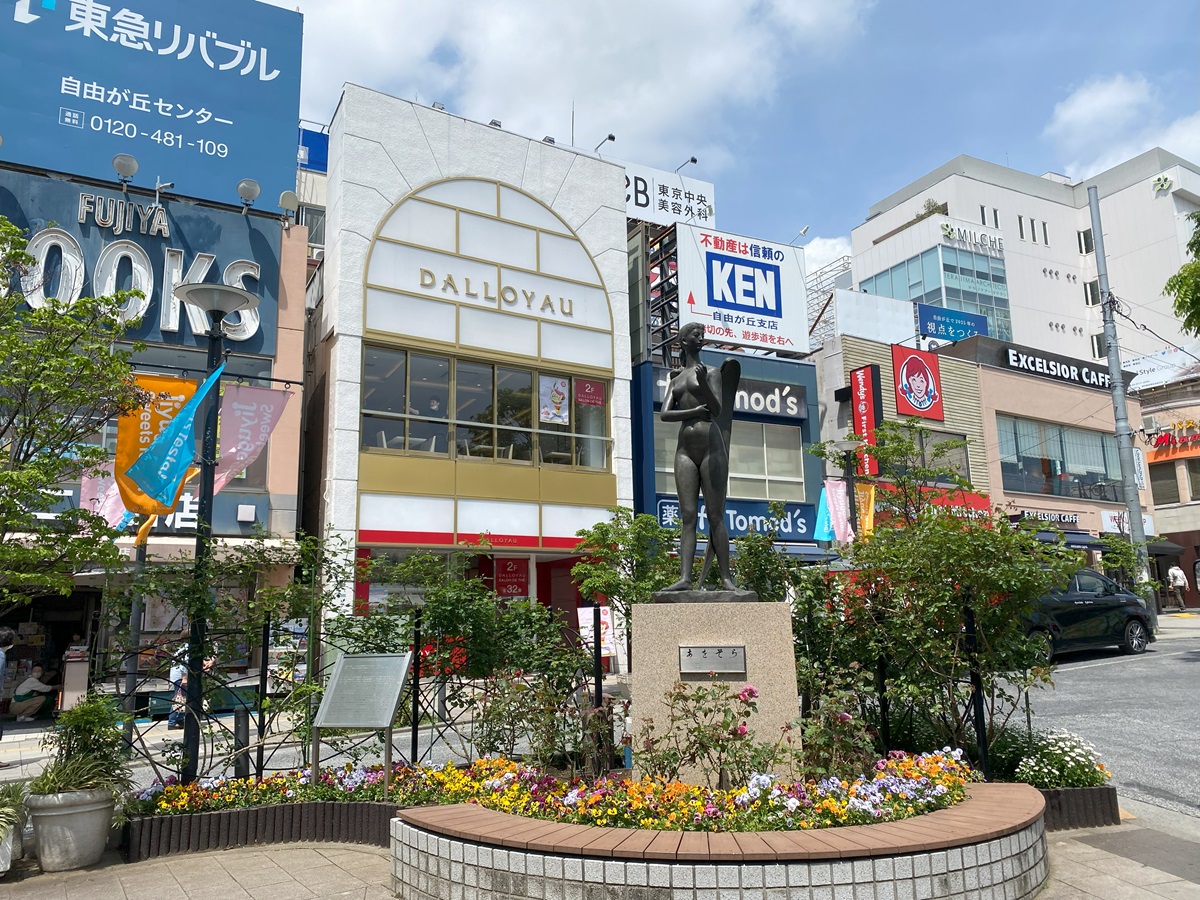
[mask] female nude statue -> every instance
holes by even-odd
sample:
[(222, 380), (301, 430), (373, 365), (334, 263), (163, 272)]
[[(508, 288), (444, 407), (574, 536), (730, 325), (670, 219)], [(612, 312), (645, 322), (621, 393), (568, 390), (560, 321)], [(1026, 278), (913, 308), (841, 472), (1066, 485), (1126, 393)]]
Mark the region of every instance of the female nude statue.
[(682, 591), (691, 589), (697, 532), (699, 498), (703, 493), (709, 526), (708, 550), (700, 581), (703, 585), (714, 554), (718, 564), (722, 588), (731, 591), (738, 590), (730, 574), (728, 533), (724, 515), (729, 471), (728, 447), (737, 385), (740, 375), (740, 362), (727, 359), (718, 371), (710, 369), (699, 359), (704, 340), (704, 326), (699, 323), (688, 323), (679, 330), (678, 340), (682, 353), (682, 367), (672, 373), (660, 415), (662, 422), (681, 422), (674, 462), (674, 472), (682, 525), (681, 544), (682, 578), (665, 591)]

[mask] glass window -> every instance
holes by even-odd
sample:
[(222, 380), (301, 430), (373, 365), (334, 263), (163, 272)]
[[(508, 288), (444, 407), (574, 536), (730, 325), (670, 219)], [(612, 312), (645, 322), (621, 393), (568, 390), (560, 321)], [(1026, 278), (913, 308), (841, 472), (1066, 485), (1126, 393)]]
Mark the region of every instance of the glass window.
[(1093, 357), (1097, 359), (1103, 359), (1107, 357), (1107, 343), (1103, 332), (1099, 332), (1091, 336), (1091, 349)]
[(992, 212), (993, 227), (999, 229), (998, 214), (998, 209), (994, 208), (993, 207)]
[(574, 396), (573, 404), (577, 449), (577, 463), (581, 466), (593, 468), (605, 468), (607, 464), (607, 423), (608, 419), (606, 382), (578, 377), (573, 379)]
[(426, 452), (445, 453), (449, 451), (449, 427), (446, 423), (447, 411), (450, 407), (450, 362), (448, 358), (412, 353), (409, 359), (410, 374), (409, 381), (408, 414), (414, 417), (410, 423), (408, 449)]
[(741, 475), (766, 476), (766, 465), (762, 424), (735, 420), (733, 424), (729, 453), (729, 465), (731, 474), (735, 472)]
[(923, 273), (923, 283), (927, 294), (934, 289), (940, 288), (942, 281), (937, 247), (924, 252), (921, 257)]
[(1179, 503), (1181, 499), (1175, 469), (1175, 461), (1160, 463), (1149, 464), (1150, 483), (1153, 500), (1156, 506)]
[(476, 425), (490, 425), (494, 423), (495, 410), (493, 394), (493, 368), (489, 365), (459, 360), (456, 364), (455, 395), (456, 445), (459, 454), (474, 457), (492, 458), (495, 453), (495, 429), (487, 427), (476, 427)]
[(308, 245), (313, 246), (325, 246), (325, 225), (326, 213), (324, 208), (315, 206), (302, 206), (300, 211), (299, 224), (306, 226), (308, 230)]
[(1031, 218), (1030, 221), (1030, 236), (1033, 243), (1038, 243), (1037, 232), (1037, 222)]
[(1084, 283), (1085, 305), (1089, 307), (1099, 306), (1101, 301), (1098, 280), (1097, 278)]
[(987, 225), (987, 220), (986, 209), (985, 205), (980, 205), (981, 224), (985, 226)]
[(1025, 239), (1025, 234), (1024, 217), (1019, 215), (1017, 218), (1019, 234), (1020, 239)]
[(1114, 435), (1002, 415), (996, 415), (1003, 486), (1007, 492), (1050, 494), (1121, 503), (1123, 496)]
[(1043, 219), (1042, 224), (1043, 245), (1048, 246), (1048, 235), (1047, 224)]
[(497, 455), (502, 458), (530, 461), (532, 456), (533, 375), (532, 371), (503, 367), (496, 367), (496, 422), (500, 427), (497, 431)]
[(1200, 500), (1200, 459), (1193, 458), (1186, 461), (1191, 500)]
[(1088, 228), (1077, 233), (1079, 252), (1082, 254), (1088, 254), (1094, 252), (1094, 242), (1092, 229)]
[(1081, 592), (1101, 594), (1105, 592), (1108, 588), (1107, 580), (1096, 574), (1085, 572), (1076, 573), (1075, 579), (1076, 583), (1076, 589)]

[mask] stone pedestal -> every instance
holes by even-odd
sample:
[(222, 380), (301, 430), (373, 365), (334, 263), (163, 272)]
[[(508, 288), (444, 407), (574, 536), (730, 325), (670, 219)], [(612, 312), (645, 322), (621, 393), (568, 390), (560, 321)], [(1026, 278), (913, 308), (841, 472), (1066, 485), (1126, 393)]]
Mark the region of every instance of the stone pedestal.
[[(667, 708), (662, 698), (678, 681), (708, 683), (711, 677), (705, 672), (680, 675), (679, 647), (684, 646), (745, 646), (745, 674), (717, 673), (717, 677), (736, 691), (748, 683), (759, 689), (758, 713), (748, 722), (757, 741), (777, 741), (782, 726), (795, 720), (800, 713), (796, 682), (790, 606), (783, 602), (741, 603), (690, 603), (640, 604), (633, 607), (633, 659), (631, 686), (634, 747), (638, 749), (643, 730), (642, 719), (652, 718), (660, 734), (667, 724)], [(703, 783), (698, 772), (683, 773), (683, 780)]]

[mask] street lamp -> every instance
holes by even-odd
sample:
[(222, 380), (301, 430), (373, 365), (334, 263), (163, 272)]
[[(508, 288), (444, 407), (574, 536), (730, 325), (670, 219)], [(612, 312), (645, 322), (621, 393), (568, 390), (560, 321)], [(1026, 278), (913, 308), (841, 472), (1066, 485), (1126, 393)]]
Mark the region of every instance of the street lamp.
[(847, 486), (849, 519), (852, 531), (856, 537), (858, 533), (858, 519), (854, 480), (855, 462), (852, 455), (864, 445), (864, 440), (856, 438), (846, 438), (841, 440), (833, 441), (829, 444), (842, 455), (843, 476)]
[[(200, 466), (200, 490), (194, 568), (195, 583), (207, 591), (207, 569), (210, 561), (214, 486), (217, 450), (217, 434), (220, 397), (220, 379), (214, 384), (207, 402)], [(257, 296), (240, 288), (218, 284), (186, 284), (175, 287), (174, 298), (206, 313), (212, 322), (208, 335), (207, 372), (212, 374), (221, 363), (225, 318), (233, 313), (253, 310), (260, 303)], [(187, 705), (184, 736), (185, 755), (182, 779), (185, 785), (197, 779), (201, 717), (203, 713), (203, 671), (207, 621), (203, 611), (198, 609), (189, 618)]]

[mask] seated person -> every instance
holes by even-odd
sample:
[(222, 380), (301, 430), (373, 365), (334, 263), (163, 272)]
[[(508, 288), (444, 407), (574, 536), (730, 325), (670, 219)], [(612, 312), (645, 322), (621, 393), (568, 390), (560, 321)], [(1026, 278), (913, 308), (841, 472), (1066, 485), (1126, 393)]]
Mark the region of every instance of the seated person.
[(41, 666), (34, 666), (29, 676), (17, 688), (9, 709), (10, 713), (15, 714), (17, 722), (30, 721), (40, 715), (52, 711), (56, 700), (57, 685), (47, 685), (41, 681), (44, 672)]

